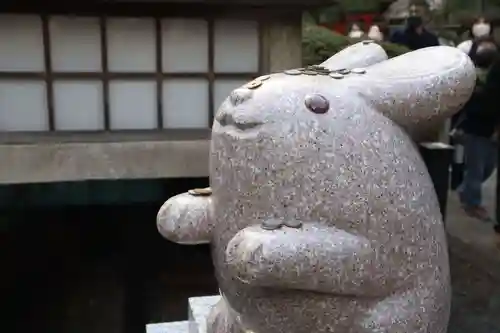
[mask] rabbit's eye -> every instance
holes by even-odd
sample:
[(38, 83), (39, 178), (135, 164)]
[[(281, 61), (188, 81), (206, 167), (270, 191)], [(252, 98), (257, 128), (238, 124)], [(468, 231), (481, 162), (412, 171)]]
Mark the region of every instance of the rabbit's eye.
[(327, 99), (323, 96), (318, 94), (310, 94), (312, 95), (307, 95), (305, 99), (305, 104), (308, 109), (313, 112), (319, 114), (323, 114), (329, 111), (329, 103)]

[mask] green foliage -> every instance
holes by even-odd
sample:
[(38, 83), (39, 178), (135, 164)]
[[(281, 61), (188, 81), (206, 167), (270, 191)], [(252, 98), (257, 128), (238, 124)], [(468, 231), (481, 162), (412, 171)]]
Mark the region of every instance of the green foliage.
[(454, 43), (456, 45), (458, 45), (462, 40), (462, 39), (458, 34), (456, 31), (449, 29), (444, 28), (436, 31), (437, 36), (441, 38), (443, 38)]
[(454, 12), (461, 11), (480, 11), (481, 9), (481, 1), (475, 0), (450, 0), (446, 1), (445, 6), (450, 10)]
[(318, 19), (317, 23), (328, 23), (337, 22), (341, 20), (342, 20), (344, 12), (341, 6), (336, 5), (334, 6), (330, 6), (322, 9), (318, 11)]
[(381, 42), (383, 43), (379, 43), (384, 49), (386, 52), (389, 58), (395, 57), (406, 53), (410, 51), (407, 47), (397, 44), (386, 42)]
[(325, 28), (314, 25), (304, 27), (302, 40), (303, 50), (303, 59), (304, 65), (318, 64), (329, 58), (330, 56), (349, 45), (349, 41), (347, 37), (333, 32)]
[(381, 1), (379, 0), (339, 0), (338, 2), (343, 9), (348, 12), (376, 12), (380, 6)]
[[(346, 47), (360, 41), (358, 40), (354, 40), (326, 28), (314, 25), (305, 25), (303, 32), (303, 37), (302, 41), (303, 49), (303, 64), (308, 65), (319, 64)], [(409, 51), (406, 47), (386, 42), (379, 43), (385, 50), (389, 57), (397, 56), (405, 53)]]
[(317, 19), (313, 14), (315, 13), (309, 12), (304, 12), (304, 13), (302, 16), (302, 25), (305, 26), (317, 24)]

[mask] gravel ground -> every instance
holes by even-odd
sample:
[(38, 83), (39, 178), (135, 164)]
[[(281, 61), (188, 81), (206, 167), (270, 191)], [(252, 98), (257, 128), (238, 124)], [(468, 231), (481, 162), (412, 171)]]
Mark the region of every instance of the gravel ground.
[[(464, 215), (460, 207), (456, 193), (451, 192), (448, 199), (447, 228), (449, 234), (450, 260), (453, 290), (452, 311), (448, 333), (500, 333), (500, 251), (498, 246), (500, 238), (492, 232), (492, 224), (487, 224), (470, 218)], [(493, 217), (495, 207), (496, 173), (484, 184), (483, 191), (484, 203), (490, 211)]]
[(450, 260), (451, 267), (453, 291), (452, 310), (448, 333), (500, 333), (500, 284), (490, 274), (475, 267), (468, 261), (460, 258), (452, 254)]

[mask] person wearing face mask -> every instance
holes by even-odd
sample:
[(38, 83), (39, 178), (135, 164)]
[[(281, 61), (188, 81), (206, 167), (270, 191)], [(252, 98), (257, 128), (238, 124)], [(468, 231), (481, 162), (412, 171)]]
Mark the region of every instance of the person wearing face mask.
[(415, 50), (427, 47), (436, 46), (440, 45), (437, 36), (427, 30), (424, 26), (423, 20), (421, 16), (417, 14), (413, 14), (407, 18), (407, 24), (404, 30), (397, 31), (391, 36), (390, 41), (393, 43), (399, 44), (407, 47), (411, 50)]
[[(493, 42), (491, 36), (492, 32), (491, 25), (486, 21), (484, 17), (480, 17), (475, 20), (472, 26), (469, 30), (469, 33), (472, 39), (466, 40), (458, 45), (457, 48), (461, 50), (472, 58), (474, 58), (477, 51), (478, 46), (484, 42), (489, 40)], [(451, 185), (452, 189), (456, 189), (463, 181), (465, 165), (464, 148), (461, 141), (453, 139), (457, 131), (452, 131), (451, 136), (451, 143), (454, 147), (454, 160), (452, 164), (452, 173), (451, 177), (452, 181)], [(451, 122), (452, 128), (457, 128), (458, 121), (462, 118), (460, 113), (452, 117)]]
[(364, 32), (363, 31), (358, 24), (354, 23), (351, 27), (350, 32), (349, 30), (348, 36), (349, 38), (358, 39), (362, 38), (364, 36)]
[(460, 114), (457, 127), (461, 131), (465, 157), (465, 173), (462, 183), (457, 190), (464, 211), (470, 216), (485, 221), (492, 221), (487, 211), (482, 204), (482, 185), (492, 174), (496, 167), (497, 159), (497, 145), (496, 138), (500, 120), (500, 113), (497, 107), (497, 97), (500, 90), (500, 64), (498, 47), (490, 38), (484, 37), (475, 41), (475, 52), (471, 54), (471, 58), (476, 66), (477, 72), (476, 88), (471, 98), (466, 104)]
[(473, 23), (471, 30), (470, 28), (470, 33), (473, 39), (465, 40), (456, 47), (464, 52), (469, 55), (472, 50), (474, 44), (474, 40), (488, 36), (491, 36), (492, 31), (491, 26), (482, 16)]
[(379, 26), (375, 24), (369, 28), (369, 30), (367, 36), (370, 39), (375, 41), (380, 42), (384, 40), (384, 36)]

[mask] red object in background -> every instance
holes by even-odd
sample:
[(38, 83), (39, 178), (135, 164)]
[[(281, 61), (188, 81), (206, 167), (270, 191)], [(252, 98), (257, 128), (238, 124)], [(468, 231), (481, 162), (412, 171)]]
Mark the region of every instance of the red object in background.
[(347, 35), (350, 29), (351, 23), (358, 23), (361, 29), (366, 32), (373, 23), (375, 18), (377, 17), (377, 13), (361, 13), (357, 14), (349, 14), (344, 21), (333, 23), (325, 23), (320, 25), (344, 35)]

